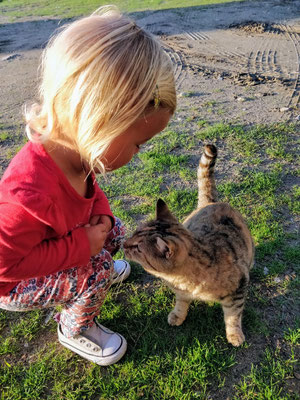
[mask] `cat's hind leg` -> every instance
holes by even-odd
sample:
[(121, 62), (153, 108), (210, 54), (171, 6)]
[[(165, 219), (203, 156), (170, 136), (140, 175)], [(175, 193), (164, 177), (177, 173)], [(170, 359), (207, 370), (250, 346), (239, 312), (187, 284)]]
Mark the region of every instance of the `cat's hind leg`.
[(185, 297), (180, 294), (176, 293), (176, 303), (174, 309), (169, 313), (168, 317), (168, 321), (169, 325), (175, 326), (179, 326), (183, 323), (186, 318), (191, 300)]

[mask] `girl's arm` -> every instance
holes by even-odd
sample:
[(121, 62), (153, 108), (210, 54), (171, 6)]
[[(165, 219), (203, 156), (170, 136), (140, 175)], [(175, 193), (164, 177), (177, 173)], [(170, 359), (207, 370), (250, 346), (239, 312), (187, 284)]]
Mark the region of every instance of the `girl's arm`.
[(48, 275), (75, 266), (88, 264), (91, 254), (90, 244), (85, 227), (75, 229), (67, 235), (61, 238), (44, 239), (47, 235), (47, 226), (25, 211), (22, 207), (2, 204), (0, 210), (0, 281), (6, 282), (15, 281)]
[(106, 215), (110, 217), (112, 225), (111, 229), (113, 228), (115, 224), (115, 220), (112, 212), (107, 198), (102, 190), (101, 190), (96, 181), (95, 181), (94, 185), (95, 191), (95, 200), (92, 212), (92, 217), (98, 215), (96, 216)]
[(94, 185), (95, 191), (95, 200), (91, 216), (92, 216), (90, 223), (92, 225), (99, 223), (104, 223), (103, 219), (104, 220), (107, 216), (110, 220), (110, 223), (109, 223), (105, 221), (105, 225), (109, 226), (108, 232), (109, 231), (115, 226), (115, 219), (110, 207), (108, 200), (103, 191), (99, 187), (97, 182), (95, 181)]

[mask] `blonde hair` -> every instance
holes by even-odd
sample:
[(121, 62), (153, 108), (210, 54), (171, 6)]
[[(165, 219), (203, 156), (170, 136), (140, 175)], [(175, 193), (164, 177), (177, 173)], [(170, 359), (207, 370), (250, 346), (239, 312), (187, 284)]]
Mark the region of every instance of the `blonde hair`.
[(74, 22), (69, 25), (49, 42), (43, 54), (42, 65), (42, 80), (40, 88), (41, 105), (35, 104), (25, 113), (27, 123), (26, 131), (30, 140), (36, 142), (44, 142), (49, 139), (56, 140), (63, 138), (87, 161), (92, 169), (96, 166), (104, 173), (104, 167), (99, 160), (114, 138), (121, 134), (145, 112), (150, 108), (163, 107), (174, 113), (176, 106), (176, 96), (172, 66), (168, 56), (156, 38), (139, 27), (131, 19), (121, 14), (115, 6), (104, 6), (90, 16)]

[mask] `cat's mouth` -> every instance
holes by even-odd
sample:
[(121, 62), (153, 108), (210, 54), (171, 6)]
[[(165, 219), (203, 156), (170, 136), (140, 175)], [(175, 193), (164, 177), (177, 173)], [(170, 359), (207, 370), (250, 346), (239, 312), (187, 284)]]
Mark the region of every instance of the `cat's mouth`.
[(140, 248), (139, 250), (138, 245), (130, 245), (125, 242), (123, 246), (124, 248), (125, 256), (127, 256), (129, 258), (133, 257), (135, 254), (140, 253), (141, 253)]

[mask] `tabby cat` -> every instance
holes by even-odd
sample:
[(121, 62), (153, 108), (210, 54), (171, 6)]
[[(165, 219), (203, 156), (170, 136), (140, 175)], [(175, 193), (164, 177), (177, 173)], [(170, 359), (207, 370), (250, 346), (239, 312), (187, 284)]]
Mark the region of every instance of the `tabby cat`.
[(228, 203), (217, 202), (217, 195), (214, 178), (214, 167), (218, 151), (214, 145), (206, 145), (198, 166), (198, 207), (185, 220), (182, 224), (174, 217), (163, 200), (159, 199), (156, 208), (156, 219), (143, 225), (125, 242), (124, 247), (126, 257), (141, 264), (147, 272), (163, 279), (176, 295), (176, 303), (174, 308), (168, 316), (168, 324), (180, 326), (186, 318), (190, 303), (195, 299), (205, 301), (215, 301), (220, 303), (223, 309), (227, 340), (234, 346), (240, 346), (245, 340), (241, 325), (242, 314), (249, 281), (249, 271), (253, 264), (254, 256), (254, 245), (249, 231), (240, 213), (233, 209)]

